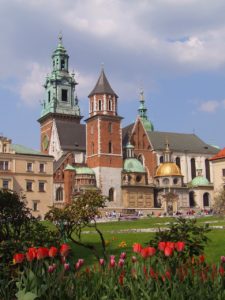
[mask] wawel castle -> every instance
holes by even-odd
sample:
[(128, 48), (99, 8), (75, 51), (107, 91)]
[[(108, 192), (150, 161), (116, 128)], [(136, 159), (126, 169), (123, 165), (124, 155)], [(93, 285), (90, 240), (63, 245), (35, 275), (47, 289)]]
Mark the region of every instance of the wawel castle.
[(33, 211), (35, 215), (43, 216), (50, 206), (62, 207), (71, 201), (75, 195), (91, 189), (98, 189), (111, 200), (106, 210), (114, 210), (119, 212), (125, 209), (140, 210), (145, 214), (154, 213), (172, 213), (180, 211), (211, 209), (215, 192), (225, 186), (225, 150), (221, 150), (204, 142), (194, 134), (188, 134), (156, 131), (149, 118), (143, 92), (140, 93), (140, 102), (135, 123), (122, 127), (123, 116), (118, 114), (120, 104), (119, 97), (116, 93), (116, 87), (111, 86), (102, 68), (96, 83), (91, 91), (87, 91), (89, 102), (89, 115), (85, 118), (81, 117), (78, 99), (75, 92), (77, 83), (74, 74), (69, 72), (69, 56), (62, 43), (62, 37), (59, 37), (59, 43), (52, 55), (52, 72), (47, 76), (44, 86), (44, 96), (41, 113), (39, 120), (40, 126), (41, 152), (35, 151), (22, 146), (12, 144), (10, 140), (4, 137), (0, 137), (0, 187), (15, 190), (26, 195), (28, 205)]

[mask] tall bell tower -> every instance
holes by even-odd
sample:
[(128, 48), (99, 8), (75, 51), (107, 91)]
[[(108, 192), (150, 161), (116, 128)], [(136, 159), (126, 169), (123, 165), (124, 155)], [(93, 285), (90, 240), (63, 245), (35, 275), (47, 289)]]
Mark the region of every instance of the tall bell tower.
[(121, 118), (117, 112), (117, 103), (118, 97), (111, 87), (106, 77), (104, 70), (102, 69), (96, 85), (89, 95), (89, 117), (86, 121), (86, 134), (87, 142), (86, 140), (87, 150), (86, 148), (87, 162), (88, 166), (94, 170), (96, 175), (97, 183), (103, 194), (109, 197), (112, 201), (108, 204), (113, 207), (121, 207), (121, 173), (123, 164), (122, 149), (122, 141)]
[(49, 150), (50, 140), (54, 139), (54, 135), (52, 133), (53, 126), (56, 119), (66, 120), (68, 122), (73, 122), (80, 123), (81, 118), (80, 113), (80, 109), (78, 104), (78, 100), (75, 94), (75, 86), (78, 84), (76, 83), (74, 73), (69, 73), (69, 56), (67, 52), (62, 43), (62, 36), (60, 33), (59, 38), (58, 46), (52, 55), (52, 70), (50, 75), (47, 75), (44, 86), (45, 90), (44, 98), (42, 102), (42, 106), (41, 117), (37, 120), (40, 124), (41, 130), (41, 151), (49, 155)]

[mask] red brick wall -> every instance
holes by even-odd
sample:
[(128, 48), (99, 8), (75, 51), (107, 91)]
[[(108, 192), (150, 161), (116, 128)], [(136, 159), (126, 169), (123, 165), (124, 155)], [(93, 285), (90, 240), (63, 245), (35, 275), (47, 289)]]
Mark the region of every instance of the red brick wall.
[(145, 165), (147, 168), (150, 176), (152, 177), (156, 174), (155, 173), (157, 166), (157, 160), (156, 155), (153, 151), (149, 142), (148, 138), (141, 122), (139, 121), (138, 121), (134, 129), (134, 131), (131, 137), (131, 141), (134, 146), (135, 147), (134, 152), (136, 156), (143, 155), (144, 159)]

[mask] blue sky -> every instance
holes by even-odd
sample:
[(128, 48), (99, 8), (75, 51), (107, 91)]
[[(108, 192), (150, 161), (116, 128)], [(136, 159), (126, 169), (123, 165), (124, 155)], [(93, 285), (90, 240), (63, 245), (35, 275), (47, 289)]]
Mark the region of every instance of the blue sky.
[(70, 71), (74, 69), (78, 83), (77, 92), (84, 120), (88, 116), (88, 95), (97, 81), (102, 63), (112, 87), (119, 96), (119, 114), (124, 117), (123, 126), (135, 121), (137, 113), (140, 87), (143, 87), (149, 116), (156, 130), (189, 133), (195, 133), (207, 143), (224, 147), (225, 125), (225, 0), (141, 0), (47, 0), (0, 0), (0, 55), (1, 59), (0, 70), (0, 133), (12, 139), (14, 143), (19, 143), (37, 149), (39, 148), (39, 124), (35, 121), (39, 118), (41, 109), (40, 103), (44, 93), (43, 84), (47, 73), (51, 70), (51, 55), (58, 42), (57, 37), (61, 30), (63, 34), (63, 43), (70, 56)]

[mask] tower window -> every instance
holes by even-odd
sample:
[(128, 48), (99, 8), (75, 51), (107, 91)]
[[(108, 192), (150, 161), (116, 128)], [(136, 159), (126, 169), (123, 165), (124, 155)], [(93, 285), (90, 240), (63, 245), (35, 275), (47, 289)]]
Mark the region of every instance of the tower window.
[(111, 121), (108, 125), (108, 132), (111, 133), (112, 133), (112, 125)]
[(109, 142), (108, 147), (108, 148), (109, 151), (107, 152), (112, 153), (112, 142)]
[(67, 102), (68, 100), (68, 91), (66, 89), (62, 89), (62, 101), (63, 101)]
[(99, 111), (103, 110), (102, 109), (102, 100), (100, 100), (98, 101)]
[(63, 58), (61, 61), (61, 68), (62, 70), (65, 69), (65, 60)]
[(94, 143), (92, 141), (91, 153), (94, 154)]
[(164, 161), (163, 156), (160, 156), (160, 160), (159, 158), (160, 163), (163, 163)]
[(94, 102), (92, 100), (91, 105), (91, 112), (95, 111), (94, 110)]
[(108, 102), (108, 107), (109, 111), (112, 111), (112, 100), (110, 98)]
[(176, 157), (176, 165), (180, 168), (181, 168), (180, 161), (180, 157)]
[(50, 102), (51, 98), (51, 93), (52, 92), (48, 91), (48, 102)]

